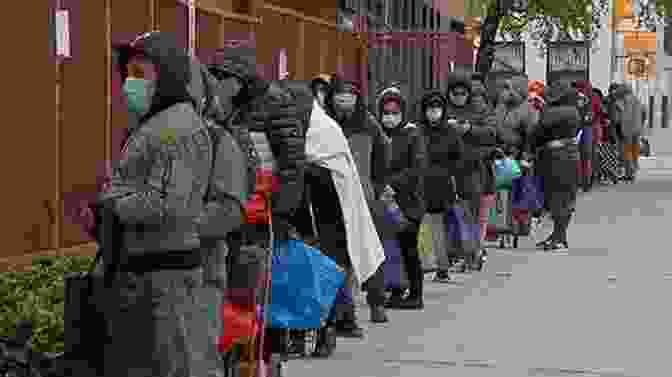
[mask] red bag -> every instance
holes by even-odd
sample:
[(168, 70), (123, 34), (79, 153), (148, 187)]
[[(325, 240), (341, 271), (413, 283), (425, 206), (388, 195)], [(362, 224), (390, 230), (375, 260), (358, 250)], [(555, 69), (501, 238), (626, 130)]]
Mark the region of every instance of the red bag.
[(249, 224), (268, 224), (268, 210), (265, 195), (269, 195), (278, 191), (279, 183), (277, 178), (270, 169), (258, 169), (257, 171), (255, 193), (250, 198), (246, 204), (245, 208), (246, 212), (246, 222)]
[(243, 339), (250, 339), (257, 335), (259, 329), (259, 325), (257, 320), (255, 311), (253, 305), (251, 308), (227, 302), (221, 306), (222, 310), (221, 316), (224, 324), (224, 329), (223, 333), (219, 338), (217, 346), (219, 352), (224, 353), (228, 352), (234, 344), (238, 343)]

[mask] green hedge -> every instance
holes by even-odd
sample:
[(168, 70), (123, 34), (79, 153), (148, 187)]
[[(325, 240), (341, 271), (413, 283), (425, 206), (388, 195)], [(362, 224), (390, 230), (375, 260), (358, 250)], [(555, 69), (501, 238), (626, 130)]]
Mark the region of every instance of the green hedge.
[(13, 336), (16, 323), (20, 320), (30, 320), (34, 322), (35, 332), (32, 341), (36, 349), (41, 352), (61, 352), (64, 348), (64, 275), (70, 272), (85, 271), (93, 261), (93, 257), (77, 256), (49, 256), (35, 258), (30, 269), (23, 271), (0, 272), (0, 336)]

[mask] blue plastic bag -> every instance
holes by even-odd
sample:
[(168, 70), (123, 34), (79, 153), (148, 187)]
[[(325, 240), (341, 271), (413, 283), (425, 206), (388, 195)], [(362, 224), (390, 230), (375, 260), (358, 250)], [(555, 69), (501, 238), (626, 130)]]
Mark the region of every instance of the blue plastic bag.
[(543, 208), (544, 204), (544, 198), (543, 181), (542, 177), (536, 176), (522, 176), (514, 179), (511, 193), (512, 207), (517, 209), (538, 210)]
[(495, 160), (496, 186), (496, 190), (510, 190), (512, 186), (513, 179), (522, 175), (520, 165), (517, 161), (510, 158), (504, 158)]
[(406, 289), (409, 285), (408, 277), (406, 269), (401, 253), (401, 248), (398, 240), (394, 239), (390, 240), (383, 240), (382, 242), (385, 254), (384, 273), (385, 289)]
[(269, 314), (270, 327), (275, 328), (300, 329), (315, 329), (321, 327), (322, 321), (326, 320), (335, 301), (338, 289), (344, 285), (345, 275), (332, 259), (322, 254), (318, 249), (309, 246), (299, 240), (289, 240), (275, 242), (272, 260), (271, 299)]

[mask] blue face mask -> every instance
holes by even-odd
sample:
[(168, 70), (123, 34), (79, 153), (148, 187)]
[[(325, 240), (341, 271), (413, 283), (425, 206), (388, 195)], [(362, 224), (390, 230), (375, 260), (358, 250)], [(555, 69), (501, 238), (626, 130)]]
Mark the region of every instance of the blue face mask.
[(122, 89), (127, 101), (129, 111), (136, 114), (141, 117), (147, 114), (149, 110), (154, 90), (153, 89), (153, 82), (145, 79), (128, 77), (125, 81)]

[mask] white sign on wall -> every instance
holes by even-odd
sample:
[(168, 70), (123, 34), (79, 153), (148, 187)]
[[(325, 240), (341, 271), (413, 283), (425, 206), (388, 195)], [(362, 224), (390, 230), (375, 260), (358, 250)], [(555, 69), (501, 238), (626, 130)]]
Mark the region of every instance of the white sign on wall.
[(283, 80), (287, 78), (289, 74), (288, 69), (288, 65), (287, 50), (284, 48), (280, 50), (278, 58), (278, 79)]
[(56, 13), (56, 48), (57, 56), (60, 57), (70, 58), (71, 56), (70, 50), (69, 15), (67, 10), (57, 10)]

